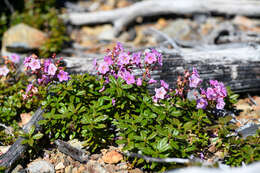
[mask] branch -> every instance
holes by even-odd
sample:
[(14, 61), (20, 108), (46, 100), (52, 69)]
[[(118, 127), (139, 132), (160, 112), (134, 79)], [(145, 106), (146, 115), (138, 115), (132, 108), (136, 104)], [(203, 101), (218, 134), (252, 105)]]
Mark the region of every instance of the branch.
[(8, 0), (4, 0), (4, 2), (9, 10), (10, 10), (11, 13), (14, 13), (15, 12), (13, 6), (11, 4)]
[(153, 162), (166, 163), (173, 163), (171, 162), (180, 163), (188, 163), (193, 162), (193, 161), (189, 159), (175, 158), (156, 158), (143, 155), (135, 153), (131, 153), (127, 152), (126, 153), (122, 153), (125, 155), (129, 157), (136, 157), (141, 158), (149, 162)]
[(101, 23), (113, 23), (115, 35), (118, 35), (127, 25), (133, 21), (138, 17), (152, 16), (166, 14), (185, 14), (183, 15), (198, 13), (205, 13), (207, 14), (211, 12), (222, 14), (231, 15), (259, 16), (260, 16), (260, 1), (256, 0), (207, 0), (148, 0), (146, 1), (138, 2), (130, 6), (109, 11), (103, 11), (84, 13), (69, 13), (65, 16), (62, 17), (67, 20), (74, 25), (96, 24)]

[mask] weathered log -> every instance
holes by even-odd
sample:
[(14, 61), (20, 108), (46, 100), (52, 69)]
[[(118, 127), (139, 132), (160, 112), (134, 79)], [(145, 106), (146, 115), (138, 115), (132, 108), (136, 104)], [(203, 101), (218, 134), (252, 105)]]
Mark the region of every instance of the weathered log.
[(89, 156), (82, 150), (76, 148), (72, 146), (66, 142), (58, 139), (54, 141), (57, 146), (58, 146), (58, 150), (63, 153), (70, 156), (72, 158), (82, 163), (85, 162), (87, 162), (89, 160)]
[[(164, 80), (168, 82), (173, 89), (178, 75), (182, 75), (185, 69), (192, 70), (192, 67), (196, 67), (204, 80), (214, 79), (222, 81), (227, 85), (230, 86), (233, 91), (238, 92), (260, 91), (260, 45), (252, 44), (241, 44), (241, 46), (227, 46), (227, 48), (223, 48), (223, 44), (219, 50), (218, 46), (214, 46), (214, 49), (201, 50), (191, 49), (180, 49), (182, 54), (179, 54), (170, 49), (167, 53), (163, 48), (163, 64), (162, 68), (157, 69), (152, 75), (153, 78), (157, 80)], [(83, 73), (87, 72), (91, 74), (96, 74), (92, 64), (94, 57), (88, 57), (86, 54), (86, 57), (64, 57), (64, 61), (65, 61), (69, 71), (77, 73), (81, 72)], [(97, 61), (102, 61), (103, 56), (97, 56)], [(141, 73), (136, 72), (137, 75)]]
[[(20, 159), (22, 155), (26, 150), (28, 146), (29, 145), (23, 145), (22, 142), (24, 139), (23, 137), (19, 137), (15, 142), (9, 149), (6, 153), (0, 156), (0, 167), (4, 167), (6, 168), (5, 172), (9, 172), (12, 168), (13, 167), (15, 162)], [(23, 131), (27, 134), (30, 130), (32, 126), (35, 126), (35, 132), (37, 132), (40, 128), (40, 126), (38, 124), (39, 121), (43, 119), (42, 115), (44, 111), (40, 108), (38, 108), (34, 115), (32, 117), (30, 121), (23, 127)]]
[(207, 14), (211, 12), (230, 15), (260, 16), (260, 1), (256, 0), (198, 0), (159, 0), (149, 0), (145, 1), (139, 2), (127, 7), (113, 10), (109, 11), (105, 11), (84, 13), (69, 13), (63, 17), (71, 23), (75, 25), (93, 24), (100, 23), (113, 23), (115, 27), (115, 34), (118, 35), (123, 28), (140, 16), (152, 16), (166, 14), (184, 14), (205, 13)]

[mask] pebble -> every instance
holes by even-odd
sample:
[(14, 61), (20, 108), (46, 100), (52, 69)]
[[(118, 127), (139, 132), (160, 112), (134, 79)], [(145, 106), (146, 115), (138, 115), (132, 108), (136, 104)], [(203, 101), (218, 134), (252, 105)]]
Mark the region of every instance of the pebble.
[(34, 161), (29, 164), (27, 169), (29, 173), (55, 173), (55, 170), (53, 165), (48, 162), (44, 160), (36, 160), (38, 161)]
[(58, 170), (66, 168), (65, 167), (63, 163), (64, 162), (60, 162), (55, 166), (55, 170)]

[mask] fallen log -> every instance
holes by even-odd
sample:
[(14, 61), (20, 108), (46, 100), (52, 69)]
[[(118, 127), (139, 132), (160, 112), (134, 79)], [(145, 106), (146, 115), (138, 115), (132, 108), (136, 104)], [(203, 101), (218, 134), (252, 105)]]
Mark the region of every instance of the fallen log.
[[(230, 86), (232, 90), (238, 93), (241, 92), (260, 91), (260, 45), (252, 44), (241, 44), (241, 46), (236, 45), (233, 47), (228, 44), (226, 49), (222, 44), (220, 50), (217, 45), (212, 48), (201, 50), (191, 49), (185, 49), (181, 48), (181, 53), (175, 52), (174, 50), (170, 50), (159, 48), (158, 50), (163, 53), (163, 65), (160, 69), (155, 70), (152, 76), (155, 80), (164, 80), (169, 83), (172, 88), (174, 87), (177, 79), (178, 75), (182, 75), (186, 69), (191, 71), (192, 67), (196, 67), (200, 74), (202, 79), (206, 80), (213, 79), (219, 80), (223, 82), (228, 86)], [(86, 54), (86, 57), (63, 57), (69, 71), (76, 73), (83, 73), (87, 72), (91, 74), (96, 74), (92, 64), (94, 57), (88, 57)], [(103, 57), (102, 55), (96, 57), (98, 61), (102, 61)], [(136, 74), (140, 74), (137, 70)]]
[[(23, 137), (19, 137), (15, 142), (9, 149), (6, 153), (0, 156), (0, 167), (4, 167), (6, 168), (5, 173), (10, 172), (10, 171), (13, 167), (16, 161), (20, 159), (22, 155), (26, 150), (28, 146), (29, 145), (23, 145), (22, 142), (24, 139)], [(38, 124), (39, 121), (43, 119), (42, 115), (44, 111), (40, 108), (38, 108), (34, 115), (32, 117), (30, 121), (23, 127), (23, 131), (27, 134), (30, 130), (32, 126), (35, 126), (35, 132), (37, 132), (40, 128), (40, 126)]]
[(134, 21), (138, 17), (152, 16), (166, 14), (185, 14), (183, 15), (198, 13), (205, 13), (207, 14), (212, 12), (221, 14), (232, 15), (258, 16), (260, 16), (260, 1), (256, 0), (200, 0), (159, 0), (149, 0), (145, 1), (139, 2), (130, 6), (109, 11), (105, 11), (82, 13), (78, 13), (72, 12), (62, 17), (67, 20), (74, 25), (96, 24), (101, 23), (113, 23), (115, 28), (115, 35), (118, 35), (129, 23)]

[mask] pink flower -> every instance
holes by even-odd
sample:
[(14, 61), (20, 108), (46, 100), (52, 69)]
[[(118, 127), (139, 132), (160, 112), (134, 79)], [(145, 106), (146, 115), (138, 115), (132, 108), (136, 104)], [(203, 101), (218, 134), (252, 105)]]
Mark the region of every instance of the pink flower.
[(158, 82), (157, 81), (153, 79), (150, 79), (148, 83), (151, 84)]
[(216, 95), (215, 90), (210, 87), (208, 89), (207, 87), (206, 95), (208, 100), (216, 100), (217, 98), (217, 93)]
[(219, 98), (218, 97), (217, 102), (216, 108), (219, 109), (223, 109), (225, 105), (224, 99), (223, 98)]
[(131, 73), (127, 71), (124, 73), (124, 79), (128, 85), (135, 83), (135, 79), (133, 75), (131, 75)]
[(0, 76), (5, 76), (11, 71), (6, 67), (8, 66), (2, 66), (4, 67), (0, 67)]
[(121, 43), (119, 42), (118, 41), (115, 47), (115, 53), (118, 54), (118, 53), (123, 51), (124, 49)]
[(45, 60), (44, 61), (44, 72), (47, 73), (48, 73), (48, 69), (50, 64), (52, 63), (51, 59), (47, 59)]
[(112, 105), (115, 106), (115, 104), (116, 100), (114, 99), (112, 99)]
[(31, 55), (30, 57), (25, 57), (25, 59), (23, 63), (27, 69), (28, 66), (29, 68), (29, 64), (32, 58), (31, 59)]
[(33, 60), (32, 58), (29, 64), (29, 67), (34, 71), (38, 69), (40, 69), (41, 65), (40, 67), (40, 60), (36, 59), (33, 58)]
[(156, 60), (156, 55), (153, 53), (150, 52), (146, 53), (145, 57), (144, 61), (145, 59), (145, 63), (150, 64), (154, 64), (152, 63), (156, 62), (157, 58)]
[(140, 78), (138, 78), (136, 84), (138, 85), (136, 86), (141, 86), (142, 84), (142, 79)]
[(93, 65), (95, 69), (97, 66), (97, 60), (96, 57), (93, 61)]
[(106, 56), (105, 55), (104, 60), (107, 64), (109, 66), (113, 64), (113, 61), (111, 57), (110, 56)]
[(161, 67), (163, 65), (162, 62), (162, 54), (157, 51), (156, 49), (152, 49), (152, 53), (156, 55), (154, 56), (156, 56), (158, 60), (158, 63)]
[(47, 84), (51, 81), (50, 80), (49, 76), (45, 75), (43, 75), (41, 76), (43, 77), (38, 79), (38, 84), (42, 84), (43, 82), (43, 84)]
[(202, 80), (201, 80), (199, 75), (196, 69), (197, 68), (193, 68), (193, 71), (191, 77), (189, 77), (189, 86), (192, 88), (197, 88), (200, 83), (201, 85)]
[(13, 54), (10, 56), (10, 60), (15, 63), (19, 63), (20, 59), (20, 56), (16, 54)]
[(132, 58), (133, 56), (133, 63), (137, 65), (139, 65), (141, 62), (141, 52), (137, 52), (139, 53), (133, 53)]
[(99, 91), (99, 92), (103, 92), (105, 90), (105, 86), (103, 86)]
[(161, 86), (165, 88), (165, 89), (169, 89), (169, 84), (167, 84), (164, 80), (160, 80)]
[(52, 62), (48, 67), (48, 75), (50, 75), (54, 76), (57, 70), (57, 68)]
[(69, 78), (68, 73), (63, 71), (64, 70), (60, 70), (58, 75), (57, 76), (60, 82), (65, 81), (67, 81)]
[(208, 103), (206, 99), (202, 98), (201, 98), (197, 100), (197, 107), (196, 105), (197, 109), (205, 109), (207, 107)]
[(158, 102), (158, 98), (155, 97), (157, 96), (152, 96), (152, 99), (154, 103), (157, 103)]
[(30, 92), (33, 86), (34, 85), (30, 84), (28, 86), (27, 84), (26, 93), (27, 95), (29, 91)]
[(109, 67), (107, 63), (103, 62), (99, 65), (98, 70), (99, 72), (103, 74), (105, 74), (109, 71)]
[(166, 90), (162, 87), (158, 88), (155, 88), (155, 93), (156, 91), (155, 97), (157, 98), (164, 99), (165, 93), (166, 95)]
[(119, 57), (119, 62), (120, 66), (122, 64), (126, 64), (124, 65), (129, 64), (131, 58), (127, 53), (123, 52), (121, 54), (120, 52), (118, 59)]

